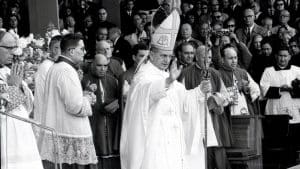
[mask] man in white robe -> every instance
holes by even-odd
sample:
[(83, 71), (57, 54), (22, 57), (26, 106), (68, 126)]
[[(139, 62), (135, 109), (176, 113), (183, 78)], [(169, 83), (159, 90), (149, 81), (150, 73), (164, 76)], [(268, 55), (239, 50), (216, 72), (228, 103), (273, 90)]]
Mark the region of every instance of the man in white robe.
[[(45, 168), (54, 168), (55, 162), (62, 163), (62, 169), (71, 169), (92, 169), (96, 168), (97, 159), (94, 146), (91, 128), (88, 117), (92, 115), (91, 104), (95, 104), (95, 95), (90, 92), (83, 92), (77, 71), (76, 71), (78, 64), (82, 63), (85, 52), (82, 37), (76, 34), (68, 34), (63, 37), (60, 44), (62, 54), (54, 65), (49, 69), (45, 83), (45, 92), (43, 100), (45, 104), (42, 108), (41, 124), (48, 126), (56, 130), (58, 146), (57, 150), (53, 145), (52, 133), (44, 131), (39, 133), (39, 144), (40, 152)], [(53, 153), (56, 150), (60, 153), (57, 155)]]
[(293, 88), (292, 83), (295, 79), (300, 79), (300, 68), (296, 66), (288, 64), (291, 58), (288, 48), (280, 48), (276, 55), (276, 65), (266, 68), (264, 72), (260, 81), (260, 84), (263, 96), (267, 101), (265, 112), (266, 115), (284, 115), (282, 114), (290, 115), (292, 118), (289, 123), (300, 123), (300, 96), (296, 95), (295, 88)]
[(52, 38), (49, 44), (49, 57), (44, 60), (40, 65), (35, 75), (35, 82), (34, 101), (34, 120), (41, 122), (42, 105), (44, 105), (43, 101), (45, 86), (45, 82), (48, 71), (50, 68), (54, 63), (54, 62), (61, 53), (60, 46), (61, 36), (59, 35)]
[[(168, 31), (163, 33), (156, 33), (163, 30), (158, 28), (152, 38), (152, 46), (150, 50), (150, 57), (149, 61), (141, 66), (134, 77), (127, 99), (123, 120), (120, 148), (121, 162), (122, 169), (181, 169), (190, 168), (191, 162), (197, 160), (199, 169), (204, 169), (204, 152), (203, 139), (201, 135), (200, 118), (199, 125), (194, 126), (195, 133), (185, 134), (184, 129), (183, 122), (193, 121), (191, 114), (196, 113), (202, 114), (204, 110), (204, 91), (211, 87), (208, 83), (202, 83), (195, 89), (187, 91), (183, 85), (176, 81), (181, 72), (182, 67), (178, 68), (176, 59), (171, 63), (169, 74), (167, 71), (171, 60), (176, 37), (173, 33), (177, 34), (178, 29), (170, 29), (169, 25), (173, 25), (175, 21), (179, 19), (178, 11), (175, 11), (159, 26)], [(210, 117), (208, 123), (208, 142), (212, 145), (217, 145), (217, 142)], [(162, 38), (166, 38), (165, 40), (171, 43), (167, 44), (159, 43)], [(186, 145), (186, 139), (192, 140)], [(166, 22), (169, 18), (174, 19), (170, 22)], [(195, 153), (199, 159), (194, 158)], [(189, 138), (184, 138), (186, 134)], [(202, 154), (202, 156), (197, 155)]]

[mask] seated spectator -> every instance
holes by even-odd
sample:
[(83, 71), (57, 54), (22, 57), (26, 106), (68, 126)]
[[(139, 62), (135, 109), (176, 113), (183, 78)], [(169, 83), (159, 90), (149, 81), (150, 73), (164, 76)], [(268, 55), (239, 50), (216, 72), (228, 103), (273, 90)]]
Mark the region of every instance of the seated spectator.
[(213, 15), (211, 22), (220, 21), (224, 22), (227, 18), (228, 20), (228, 15), (226, 13), (222, 13), (221, 11), (220, 4), (218, 0), (211, 0), (210, 3), (211, 11), (212, 17)]
[(212, 59), (214, 67), (217, 69), (222, 65), (222, 59), (220, 53), (221, 48), (226, 45), (231, 44), (236, 47), (238, 56), (238, 66), (241, 68), (248, 70), (249, 67), (252, 59), (252, 55), (249, 50), (243, 42), (239, 41), (236, 34), (232, 33), (228, 34), (230, 35), (222, 34), (220, 35), (222, 36), (217, 36), (216, 40), (212, 49), (213, 57)]
[(296, 32), (295, 28), (292, 28), (291, 25), (290, 27), (288, 23), (290, 19), (290, 14), (288, 10), (282, 10), (281, 12), (280, 10), (279, 19), (279, 25), (276, 26), (272, 28), (272, 34), (276, 34), (278, 31), (278, 30), (281, 26), (285, 26), (290, 33), (291, 36), (295, 36), (297, 32)]
[(272, 34), (273, 20), (271, 17), (267, 16), (264, 18), (263, 17), (262, 23), (262, 27), (264, 27), (267, 31), (267, 36), (271, 36)]
[(91, 59), (94, 55), (95, 47), (95, 24), (92, 15), (86, 15), (83, 21), (83, 24), (81, 32), (83, 36), (86, 49), (87, 53), (85, 56), (86, 60), (87, 58)]
[(101, 6), (98, 10), (98, 18), (97, 16), (96, 21), (97, 27), (107, 27), (109, 29), (115, 26), (115, 24), (107, 20), (107, 16), (108, 14), (106, 8), (102, 7)]
[(204, 22), (196, 26), (193, 32), (193, 35), (192, 35), (195, 39), (199, 40), (202, 44), (205, 44), (206, 40), (210, 41), (210, 39), (206, 39), (210, 37), (208, 35), (210, 34), (209, 29), (210, 31), (210, 24), (208, 22)]
[(253, 55), (249, 69), (249, 72), (253, 78), (255, 82), (259, 83), (260, 80), (263, 72), (267, 67), (274, 65), (275, 59), (273, 53), (272, 43), (270, 39), (271, 38), (266, 38), (261, 41), (261, 54), (259, 55)]
[(144, 23), (143, 25), (142, 20), (139, 14), (134, 14), (133, 18), (133, 22), (134, 28), (133, 32), (132, 32), (124, 37), (124, 39), (128, 41), (130, 43), (131, 47), (139, 43), (142, 43), (146, 38), (147, 40), (147, 35), (145, 31), (144, 30)]
[(292, 37), (289, 42), (289, 46), (290, 52), (292, 57), (290, 63), (291, 61), (291, 65), (295, 65), (300, 67), (300, 50), (298, 42), (297, 44), (297, 39), (294, 37)]
[(230, 4), (229, 0), (221, 0), (221, 6), (222, 12), (228, 14), (226, 15), (230, 16), (230, 12), (231, 8), (230, 10)]
[(254, 36), (251, 44), (250, 45), (249, 51), (250, 51), (254, 58), (255, 55), (260, 55), (261, 53), (261, 42), (263, 39), (263, 37), (259, 34), (258, 34)]
[(267, 34), (267, 31), (262, 27), (258, 25), (254, 22), (254, 12), (252, 9), (248, 8), (244, 10), (243, 15), (244, 19), (244, 23), (240, 29), (239, 27), (236, 31), (236, 34), (239, 40), (245, 44), (246, 44), (248, 48), (249, 48), (254, 36), (257, 34), (259, 34), (263, 36), (264, 38)]
[(285, 0), (275, 0), (274, 5), (275, 10), (274, 13), (274, 25), (278, 25), (280, 23), (279, 19), (280, 21), (280, 15), (281, 11), (286, 10), (284, 9), (288, 9), (286, 7)]
[(7, 29), (8, 31), (9, 32), (17, 34), (20, 36), (21, 36), (25, 35), (22, 28), (20, 28), (19, 22), (20, 22), (17, 16), (16, 15), (13, 15), (9, 16), (9, 22), (8, 22), (9, 24)]
[(236, 22), (234, 18), (229, 18), (225, 21), (224, 28), (229, 30), (230, 32), (234, 33), (236, 28)]
[(185, 23), (181, 25), (180, 30), (180, 35), (178, 39), (175, 44), (175, 48), (179, 46), (184, 42), (190, 42), (196, 45), (195, 47), (197, 47), (202, 44), (200, 41), (192, 37), (193, 30), (192, 29), (191, 25), (187, 23)]
[(200, 21), (196, 21), (200, 23), (206, 22), (210, 22), (211, 20), (211, 18), (210, 13), (208, 7), (209, 9), (208, 2), (206, 1), (202, 1), (201, 6), (201, 14), (199, 20)]
[(190, 5), (190, 3), (188, 2), (182, 2), (180, 7), (181, 9), (181, 13), (180, 17), (181, 21), (185, 21), (183, 20), (186, 18), (186, 14), (191, 10)]
[(96, 43), (103, 40), (107, 40), (108, 38), (108, 31), (107, 27), (98, 27), (96, 31)]
[(263, 13), (262, 12), (260, 9), (260, 4), (257, 2), (253, 2), (252, 6), (250, 7), (254, 10), (255, 18), (255, 23), (261, 26), (262, 26)]
[(137, 14), (137, 12), (134, 7), (134, 0), (125, 0), (125, 6), (123, 9), (121, 6), (121, 15), (120, 13), (121, 19), (121, 31), (126, 35), (130, 33), (134, 30), (133, 17), (136, 12)]
[[(261, 88), (263, 97), (267, 99), (267, 102), (265, 110), (265, 115), (279, 115), (281, 114), (290, 115), (292, 118), (289, 123), (300, 123), (300, 116), (299, 112), (300, 106), (299, 84), (300, 74), (300, 68), (296, 66), (289, 64), (291, 56), (287, 47), (281, 47), (276, 54), (276, 63), (271, 67), (266, 68), (261, 78), (260, 83)], [(294, 85), (296, 78), (299, 81)]]
[(194, 31), (195, 26), (197, 25), (195, 16), (192, 11), (188, 11), (190, 12), (187, 12), (185, 19), (181, 22), (184, 22), (189, 23), (191, 25)]
[(124, 39), (121, 35), (121, 31), (118, 27), (114, 27), (110, 29), (109, 30), (109, 41), (110, 39), (113, 43), (114, 50), (112, 55), (120, 60), (120, 65), (124, 61), (127, 69), (133, 65), (133, 61), (131, 55), (131, 46), (129, 42)]
[(76, 32), (78, 30), (74, 30), (77, 28), (75, 28), (76, 22), (73, 16), (68, 16), (65, 21), (65, 29), (69, 32), (67, 33), (72, 33), (72, 34)]

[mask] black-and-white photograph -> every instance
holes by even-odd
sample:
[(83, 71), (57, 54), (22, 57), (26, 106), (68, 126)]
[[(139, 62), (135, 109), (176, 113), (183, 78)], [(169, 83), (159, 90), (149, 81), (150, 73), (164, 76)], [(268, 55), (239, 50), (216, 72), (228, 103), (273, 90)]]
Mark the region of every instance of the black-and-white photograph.
[(300, 0), (0, 0), (0, 121), (1, 169), (300, 169)]

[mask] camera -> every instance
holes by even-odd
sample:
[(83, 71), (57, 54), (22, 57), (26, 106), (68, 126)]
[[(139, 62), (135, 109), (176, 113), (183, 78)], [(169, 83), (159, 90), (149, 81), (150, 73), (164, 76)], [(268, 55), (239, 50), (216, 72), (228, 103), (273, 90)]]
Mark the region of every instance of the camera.
[(229, 29), (225, 29), (223, 28), (219, 30), (214, 30), (213, 29), (212, 34), (218, 37), (225, 36), (229, 36), (230, 34), (231, 33)]

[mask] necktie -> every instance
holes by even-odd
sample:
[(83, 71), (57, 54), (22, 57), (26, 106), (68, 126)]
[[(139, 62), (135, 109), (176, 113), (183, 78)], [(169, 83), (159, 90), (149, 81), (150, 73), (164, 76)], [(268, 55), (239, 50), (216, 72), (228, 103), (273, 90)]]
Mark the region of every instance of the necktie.
[(249, 40), (250, 42), (251, 36), (250, 29), (251, 28), (247, 27), (246, 32), (246, 36), (247, 40), (246, 41), (248, 45)]

